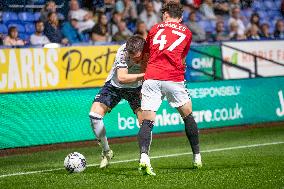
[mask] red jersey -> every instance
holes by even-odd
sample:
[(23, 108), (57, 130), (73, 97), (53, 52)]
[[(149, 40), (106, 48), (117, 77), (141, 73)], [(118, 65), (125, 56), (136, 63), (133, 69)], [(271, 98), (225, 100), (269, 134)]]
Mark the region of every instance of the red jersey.
[(175, 22), (163, 22), (153, 26), (149, 32), (146, 41), (145, 49), (144, 51), (149, 54), (149, 59), (147, 65), (145, 76), (145, 80), (149, 79), (174, 81), (177, 82), (184, 81), (185, 66), (183, 60), (186, 56), (189, 50), (191, 42), (192, 36), (191, 32), (185, 25)]

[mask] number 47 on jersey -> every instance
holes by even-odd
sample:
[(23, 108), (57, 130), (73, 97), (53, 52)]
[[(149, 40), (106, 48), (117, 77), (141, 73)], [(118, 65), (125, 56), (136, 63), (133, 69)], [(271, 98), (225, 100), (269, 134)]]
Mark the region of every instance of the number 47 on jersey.
[[(154, 37), (153, 42), (154, 45), (159, 44), (159, 50), (163, 50), (166, 44), (167, 44), (166, 35), (162, 35), (162, 34), (165, 29), (160, 29), (156, 34)], [(172, 30), (172, 33), (179, 36), (179, 38), (167, 48), (167, 50), (172, 51), (179, 45), (181, 44), (186, 37), (186, 35), (178, 31), (174, 30)], [(157, 38), (161, 37), (160, 38), (160, 39)]]

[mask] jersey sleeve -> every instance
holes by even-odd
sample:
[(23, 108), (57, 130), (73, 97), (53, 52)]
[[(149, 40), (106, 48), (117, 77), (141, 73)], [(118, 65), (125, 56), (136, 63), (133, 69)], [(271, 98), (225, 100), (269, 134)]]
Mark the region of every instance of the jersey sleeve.
[(115, 67), (118, 68), (128, 68), (127, 61), (128, 57), (127, 52), (124, 44), (123, 46), (118, 49), (115, 60)]
[(188, 38), (187, 43), (182, 55), (182, 58), (185, 58), (187, 55), (189, 51), (192, 39), (192, 34), (190, 31), (188, 34)]
[(146, 42), (144, 46), (143, 52), (145, 53), (149, 53), (150, 51), (150, 32), (151, 32), (150, 30), (147, 36), (146, 41)]

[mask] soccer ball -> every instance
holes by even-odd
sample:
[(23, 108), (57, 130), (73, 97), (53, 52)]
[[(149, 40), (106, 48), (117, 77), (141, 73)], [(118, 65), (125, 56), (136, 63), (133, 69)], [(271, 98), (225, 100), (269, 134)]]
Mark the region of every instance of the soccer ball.
[(64, 166), (67, 171), (71, 173), (78, 173), (84, 171), (86, 167), (86, 161), (85, 157), (81, 154), (77, 152), (73, 152), (73, 153), (68, 154), (64, 161)]

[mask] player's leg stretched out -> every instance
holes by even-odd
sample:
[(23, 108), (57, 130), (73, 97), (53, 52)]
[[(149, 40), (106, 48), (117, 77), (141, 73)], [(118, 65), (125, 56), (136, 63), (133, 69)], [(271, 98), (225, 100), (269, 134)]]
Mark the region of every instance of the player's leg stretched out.
[(110, 149), (106, 135), (106, 130), (104, 125), (103, 118), (106, 113), (108, 109), (109, 108), (105, 105), (99, 102), (94, 102), (94, 103), (89, 114), (90, 119), (91, 121), (91, 125), (94, 133), (97, 139), (97, 140), (102, 148), (102, 159), (100, 164), (100, 168), (105, 168), (109, 163), (109, 162), (113, 157), (113, 151)]
[(137, 116), (139, 120), (139, 123), (141, 123), (141, 102), (140, 98), (141, 84), (140, 80), (142, 80), (144, 76), (144, 73), (141, 73), (141, 64), (143, 61), (143, 50), (145, 42), (144, 38), (140, 36), (134, 35), (127, 40), (126, 44), (124, 44), (118, 49), (114, 63), (111, 71), (107, 79), (105, 84), (95, 99), (89, 114), (90, 119), (93, 130), (97, 139), (100, 143), (102, 148), (102, 159), (100, 164), (100, 168), (106, 167), (109, 163), (109, 162), (113, 157), (113, 151), (110, 149), (106, 135), (106, 130), (103, 122), (103, 118), (106, 113), (112, 109), (119, 103), (122, 98), (128, 101), (133, 111)]

